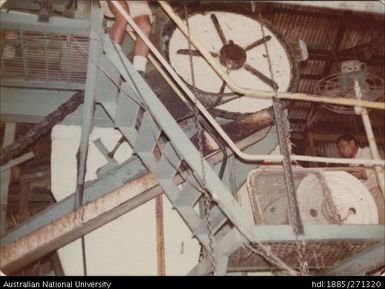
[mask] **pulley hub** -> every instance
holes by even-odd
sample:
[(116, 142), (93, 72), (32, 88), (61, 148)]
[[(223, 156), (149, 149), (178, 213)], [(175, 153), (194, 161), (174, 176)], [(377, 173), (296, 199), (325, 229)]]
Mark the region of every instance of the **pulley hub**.
[(236, 44), (231, 40), (229, 42), (220, 49), (220, 63), (229, 69), (234, 70), (240, 69), (246, 61), (246, 51), (240, 46)]

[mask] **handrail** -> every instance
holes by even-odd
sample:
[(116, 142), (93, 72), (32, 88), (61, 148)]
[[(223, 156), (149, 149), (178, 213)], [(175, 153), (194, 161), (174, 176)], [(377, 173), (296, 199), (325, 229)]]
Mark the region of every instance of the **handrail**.
[[(191, 100), (196, 102), (197, 107), (207, 120), (219, 134), (236, 155), (242, 159), (248, 161), (263, 161), (267, 160), (271, 162), (280, 162), (284, 159), (282, 155), (252, 155), (244, 153), (240, 150), (219, 124), (216, 121), (196, 97), (193, 92), (189, 89), (185, 83), (164, 58), (152, 43), (144, 34), (120, 4), (114, 1), (110, 1), (118, 10), (121, 13), (128, 23), (145, 43), (153, 54), (166, 69), (176, 82)], [(385, 166), (385, 161), (381, 160), (364, 160), (354, 159), (334, 158), (314, 157), (298, 155), (292, 155), (291, 158), (294, 161), (321, 162), (328, 163), (360, 164), (369, 165), (378, 165)], [(161, 1), (158, 2), (162, 5), (166, 5)], [(167, 7), (171, 8), (167, 3)]]

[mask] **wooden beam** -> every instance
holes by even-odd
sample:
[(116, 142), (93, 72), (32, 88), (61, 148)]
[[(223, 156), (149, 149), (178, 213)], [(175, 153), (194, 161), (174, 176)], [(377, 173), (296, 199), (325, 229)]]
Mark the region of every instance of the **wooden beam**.
[[(341, 20), (339, 23), (337, 30), (336, 36), (332, 44), (331, 51), (331, 56), (325, 64), (323, 72), (323, 77), (328, 76), (333, 65), (333, 64), (337, 64), (338, 60), (337, 56), (337, 52), (340, 46), (346, 29), (345, 28), (344, 22), (345, 21)], [(344, 15), (342, 15), (342, 20), (343, 19)]]
[(50, 255), (50, 261), (53, 272), (54, 270), (55, 276), (65, 276), (64, 271), (59, 257), (57, 251)]
[(160, 195), (155, 198), (156, 223), (156, 231), (157, 253), (157, 264), (158, 276), (165, 276), (166, 272), (165, 271), (165, 253), (164, 232), (164, 226), (163, 205), (163, 197), (164, 196)]
[[(340, 136), (341, 136), (341, 133), (327, 131), (313, 130), (312, 131), (312, 138), (314, 142), (335, 142), (336, 139)], [(291, 138), (295, 140), (303, 140), (305, 137), (301, 134), (297, 133), (291, 135)], [(358, 142), (366, 142), (367, 140), (366, 136), (362, 134), (363, 135), (356, 136)], [(381, 136), (376, 136), (375, 139), (377, 143), (384, 143), (385, 141), (385, 137)]]
[(122, 210), (126, 212), (148, 201), (161, 193), (161, 189), (157, 189), (157, 183), (149, 173), (142, 177), (134, 180), (128, 183), (122, 187), (73, 211), (43, 227), (42, 227), (20, 239), (1, 247), (0, 252), (1, 257), (0, 262), (1, 270), (7, 274), (9, 274), (29, 263), (55, 250), (114, 219), (122, 214)]
[[(313, 135), (311, 131), (309, 130), (307, 130), (307, 138), (309, 146), (310, 151), (310, 155), (313, 156), (317, 156), (316, 150), (315, 147)], [(318, 163), (310, 162), (312, 163), (309, 163), (310, 166), (318, 166)]]
[[(311, 11), (306, 7), (302, 7), (299, 9), (294, 5), (287, 6), (285, 7), (280, 4), (273, 3), (269, 3), (264, 3), (265, 12), (264, 15), (269, 14), (283, 14), (292, 15), (295, 17), (302, 16), (306, 16), (322, 18), (330, 20), (334, 20), (338, 17), (341, 17), (343, 13), (346, 13), (346, 11), (336, 10), (331, 9), (327, 10), (321, 8), (315, 12), (313, 7)], [(382, 28), (384, 24), (382, 19), (370, 19), (370, 21), (367, 21), (367, 15), (361, 15), (357, 13), (350, 13), (348, 20), (353, 21), (360, 22), (365, 21), (365, 25), (370, 26), (380, 27)]]
[[(385, 65), (384, 55), (372, 55), (372, 57), (368, 59), (361, 53), (357, 53), (355, 54), (351, 52), (337, 52), (336, 54), (336, 58), (338, 62), (342, 62), (348, 60), (356, 59), (362, 62), (364, 62), (369, 66), (371, 66), (380, 67)], [(315, 49), (309, 48), (309, 60), (313, 60), (328, 61), (333, 57), (331, 51), (323, 49)]]
[(324, 76), (321, 74), (301, 74), (300, 77), (301, 79), (306, 80), (319, 80)]

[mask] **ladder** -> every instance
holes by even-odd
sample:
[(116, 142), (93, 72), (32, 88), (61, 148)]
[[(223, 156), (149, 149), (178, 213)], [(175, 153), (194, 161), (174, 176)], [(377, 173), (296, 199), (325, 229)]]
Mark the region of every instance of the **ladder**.
[[(145, 166), (154, 176), (174, 208), (179, 214), (201, 245), (209, 252), (209, 234), (205, 216), (201, 216), (195, 207), (203, 196), (201, 187), (203, 175), (200, 154), (183, 130), (157, 97), (145, 81), (134, 68), (121, 49), (113, 44), (109, 37), (106, 33), (102, 39), (104, 53), (100, 54), (99, 64), (102, 70), (107, 69), (112, 64), (122, 78), (117, 97), (104, 98), (101, 104), (117, 128), (132, 146), (134, 154), (138, 156)], [(219, 178), (214, 170), (205, 160), (203, 164), (207, 183), (206, 188), (214, 201), (209, 214), (214, 242), (214, 253), (216, 265), (216, 275), (222, 275), (226, 273), (228, 259), (231, 254), (251, 238), (253, 224), (248, 219), (228, 189)], [(210, 269), (210, 263), (206, 257), (189, 273), (193, 275), (208, 274)], [(177, 174), (182, 176), (184, 183), (178, 186), (175, 180)]]

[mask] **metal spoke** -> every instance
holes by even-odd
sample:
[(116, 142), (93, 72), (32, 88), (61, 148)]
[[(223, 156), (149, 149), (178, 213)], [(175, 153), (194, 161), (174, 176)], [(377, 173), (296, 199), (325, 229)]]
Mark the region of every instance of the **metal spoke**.
[(246, 63), (243, 66), (244, 69), (254, 75), (262, 81), (267, 84), (275, 90), (279, 88), (276, 82), (271, 79), (255, 68), (250, 65)]
[(265, 42), (269, 41), (272, 37), (269, 35), (264, 37), (260, 39), (259, 39), (252, 43), (248, 45), (244, 48), (246, 52), (247, 51), (250, 50), (264, 43)]
[(224, 80), (220, 88), (219, 94), (223, 94), (226, 86), (226, 82)]
[[(202, 57), (201, 53), (197, 50), (180, 49), (177, 52), (177, 54), (186, 55), (188, 55)], [(210, 54), (214, 57), (219, 57), (219, 54), (215, 52), (210, 52)]]
[(224, 45), (228, 44), (227, 43), (227, 41), (223, 31), (219, 23), (217, 16), (215, 14), (211, 14), (210, 17), (216, 29), (223, 44)]

